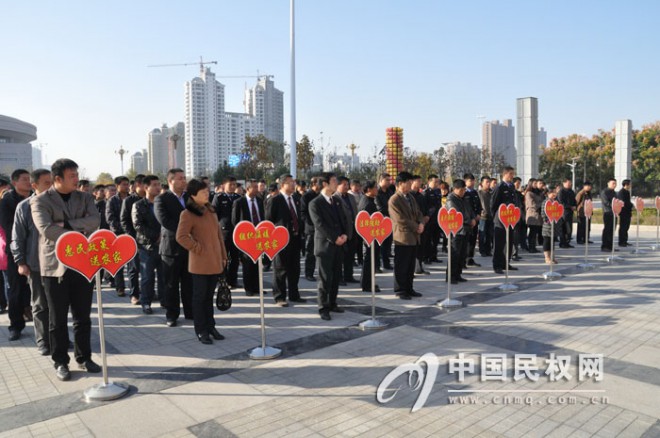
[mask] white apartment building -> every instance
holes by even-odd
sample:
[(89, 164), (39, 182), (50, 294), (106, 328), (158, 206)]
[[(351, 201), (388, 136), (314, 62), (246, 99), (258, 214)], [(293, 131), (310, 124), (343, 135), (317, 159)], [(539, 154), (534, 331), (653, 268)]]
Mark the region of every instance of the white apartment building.
[(246, 113), (254, 117), (257, 131), (262, 134), (270, 140), (280, 143), (284, 143), (284, 123), (283, 92), (275, 88), (274, 83), (267, 74), (259, 78), (256, 85), (252, 88), (246, 90), (244, 104)]
[(484, 122), (482, 128), (482, 143), (484, 149), (492, 159), (494, 153), (502, 156), (505, 163), (512, 166), (516, 164), (515, 135), (515, 130), (511, 119), (504, 119), (501, 124), (499, 120)]
[[(171, 168), (179, 167), (183, 168), (185, 165), (185, 123), (179, 122), (170, 128), (165, 123), (159, 128), (154, 129), (148, 133), (148, 147), (146, 157), (147, 170), (149, 173), (164, 174)], [(175, 134), (179, 137), (176, 143), (176, 151), (173, 139)]]
[(130, 156), (131, 164), (131, 168), (138, 174), (143, 174), (147, 172), (147, 154), (148, 156), (147, 150), (142, 150), (144, 151), (139, 151)]

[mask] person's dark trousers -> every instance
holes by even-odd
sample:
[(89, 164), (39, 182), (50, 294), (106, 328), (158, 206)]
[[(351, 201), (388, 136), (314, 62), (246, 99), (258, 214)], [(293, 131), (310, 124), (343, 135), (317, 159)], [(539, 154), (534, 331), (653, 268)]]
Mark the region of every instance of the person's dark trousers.
[(148, 250), (144, 248), (139, 248), (140, 272), (140, 289), (139, 287), (140, 294), (139, 298), (142, 305), (151, 305), (155, 294), (155, 289), (158, 266), (161, 260), (157, 249)]
[(192, 300), (195, 333), (198, 335), (203, 334), (209, 334), (211, 330), (215, 327), (214, 310), (213, 302), (214, 292), (218, 283), (219, 274), (208, 275), (192, 274), (193, 293)]
[(276, 302), (281, 301), (286, 301), (287, 297), (287, 285), (288, 287), (288, 296), (292, 301), (300, 298), (298, 287), (300, 272), (300, 240), (297, 235), (292, 237), (288, 245), (277, 255), (273, 261), (274, 280), (273, 289), (273, 295)]
[[(506, 233), (505, 228), (495, 227), (494, 230), (494, 237), (493, 262), (493, 269), (506, 269), (507, 264), (505, 248), (506, 248)], [(512, 231), (513, 230), (509, 229), (509, 257), (511, 257), (513, 246), (513, 240)]]
[(423, 264), (424, 258), (424, 244), (420, 242), (420, 244), (416, 246), (416, 250), (415, 255), (416, 259), (415, 264), (415, 273), (421, 273), (425, 272)]
[[(366, 290), (371, 291), (372, 287), (371, 282), (371, 248), (364, 244), (360, 246), (364, 252), (362, 268), (361, 275), (361, 286), (362, 290)], [(376, 255), (375, 260), (377, 263), (378, 259), (378, 249), (377, 246), (374, 250)]]
[(361, 237), (357, 236), (356, 237), (356, 242), (354, 251), (356, 255), (356, 261), (358, 266), (362, 266), (364, 261), (362, 247), (362, 243), (363, 241)]
[(434, 217), (429, 222), (427, 227), (424, 232), (422, 236), (422, 240), (425, 244), (425, 259), (428, 261), (437, 260), (437, 247), (439, 242), (440, 234), (440, 230)]
[(518, 236), (520, 244), (520, 247), (525, 250), (529, 250), (528, 242), (527, 237), (528, 227), (525, 220), (521, 218), (520, 223), (519, 221), (520, 227), (518, 231), (519, 235)]
[(530, 251), (536, 249), (536, 247), (538, 240), (538, 236), (541, 232), (542, 230), (542, 226), (536, 225), (532, 225), (527, 227), (529, 229), (528, 240), (528, 248)]
[(167, 320), (176, 320), (180, 315), (180, 308), (183, 303), (184, 315), (186, 319), (193, 319), (192, 298), (192, 280), (191, 275), (188, 271), (188, 254), (184, 253), (174, 257), (161, 255), (161, 261), (164, 273), (166, 289), (165, 297), (166, 317)]
[(443, 253), (447, 253), (448, 249), (448, 241), (447, 237), (443, 231), (441, 231), (442, 247), (442, 251)]
[(19, 275), (18, 271), (18, 267), (15, 263), (12, 254), (7, 254), (7, 270), (4, 272), (7, 277), (7, 290), (8, 314), (10, 322), (9, 329), (12, 330), (22, 331), (25, 327), (24, 312), (26, 307), (30, 305), (30, 290), (25, 276)]
[(395, 245), (394, 252), (394, 290), (395, 294), (403, 293), (408, 294), (413, 291), (413, 283), (416, 258), (417, 245), (408, 246), (404, 245)]
[[(586, 227), (587, 221), (585, 216), (578, 216), (577, 229), (577, 233), (576, 240), (578, 244), (584, 244), (586, 240), (586, 236), (587, 232)], [(590, 235), (591, 227), (591, 221), (589, 224), (589, 233)]]
[(560, 246), (566, 246), (570, 243), (572, 236), (572, 228), (573, 216), (572, 211), (570, 214), (564, 215), (561, 221), (560, 228)]
[(306, 235), (306, 239), (305, 246), (306, 244), (305, 267), (305, 277), (313, 277), (315, 272), (316, 264), (316, 258), (314, 255), (314, 233), (308, 233)]
[(305, 258), (306, 256), (307, 251), (306, 244), (306, 238), (304, 234), (301, 234), (300, 237), (301, 243), (300, 241), (301, 249), (301, 257)]
[(317, 263), (319, 275), (318, 280), (318, 293), (317, 298), (319, 311), (328, 311), (335, 307), (337, 298), (340, 278), (341, 274), (343, 253), (341, 247), (333, 247), (330, 251), (322, 256), (317, 256)]
[(28, 283), (31, 291), (32, 311), (35, 336), (35, 340), (38, 347), (45, 347), (50, 350), (49, 319), (49, 310), (47, 301), (40, 272), (36, 271), (31, 271), (28, 279)]
[(384, 240), (380, 248), (380, 253), (383, 265), (384, 268), (388, 269), (392, 268), (390, 257), (392, 244), (392, 237), (391, 235)]
[(167, 289), (165, 280), (165, 276), (162, 261), (162, 259), (160, 259), (157, 265), (157, 297), (160, 302), (162, 307), (164, 307), (166, 291)]
[(554, 251), (554, 242), (552, 242), (550, 236), (547, 236), (543, 237), (543, 251), (546, 252)]
[(130, 296), (138, 298), (141, 296), (140, 289), (140, 271), (141, 267), (140, 262), (140, 251), (136, 255), (127, 265), (127, 273), (129, 281)]
[(248, 256), (243, 254), (241, 257), (243, 277), (243, 282), (246, 293), (255, 294), (259, 293), (258, 265), (251, 260)]
[[(229, 259), (226, 275), (227, 282), (230, 286), (235, 287), (238, 282), (238, 271), (241, 251), (235, 246), (231, 233), (228, 233), (228, 237), (224, 241), (225, 247), (228, 253)], [(298, 240), (295, 238), (291, 238), (291, 244), (294, 240)]]
[(343, 260), (343, 266), (342, 271), (343, 279), (345, 282), (353, 279), (354, 273), (354, 268), (353, 264), (355, 256), (355, 252), (357, 247), (358, 242), (354, 235), (353, 238), (348, 240), (342, 247), (344, 251)]
[(628, 233), (631, 223), (631, 215), (623, 213), (621, 213), (619, 217), (619, 225), (618, 242), (620, 246), (624, 246), (628, 244)]
[(125, 281), (124, 275), (125, 267), (123, 267), (115, 274), (114, 279), (115, 288), (117, 292), (121, 291), (125, 291), (126, 286)]
[(5, 271), (0, 271), (0, 310), (3, 310), (7, 308), (8, 302), (7, 304), (6, 289), (6, 284)]
[(613, 213), (609, 213), (605, 212), (603, 216), (604, 227), (602, 233), (602, 239), (601, 250), (612, 250), (613, 244), (613, 234), (614, 218)]
[(49, 328), (51, 357), (56, 365), (68, 365), (70, 358), (68, 352), (69, 337), (67, 324), (68, 320), (68, 312), (70, 307), (73, 322), (74, 342), (74, 356), (77, 363), (82, 363), (91, 359), (91, 320), (90, 316), (93, 293), (93, 285), (86, 278), (74, 271), (67, 269), (62, 277), (42, 277), (49, 310)]
[(457, 280), (458, 278), (462, 276), (463, 268), (463, 261), (465, 261), (468, 244), (468, 240), (466, 235), (458, 235), (452, 236), (451, 243), (451, 275), (453, 280)]
[(519, 257), (519, 249), (527, 247), (527, 242), (526, 235), (523, 233), (526, 229), (523, 222), (519, 221), (515, 226), (513, 230), (510, 230), (510, 239), (513, 240), (513, 244), (512, 257)]
[(486, 256), (492, 252), (492, 242), (493, 224), (492, 220), (488, 219), (481, 219), (478, 226), (479, 236), (479, 251), (482, 256)]
[(466, 259), (473, 259), (475, 254), (476, 244), (477, 244), (479, 228), (478, 224), (473, 227), (471, 227), (471, 231), (469, 236), (467, 240), (467, 248)]

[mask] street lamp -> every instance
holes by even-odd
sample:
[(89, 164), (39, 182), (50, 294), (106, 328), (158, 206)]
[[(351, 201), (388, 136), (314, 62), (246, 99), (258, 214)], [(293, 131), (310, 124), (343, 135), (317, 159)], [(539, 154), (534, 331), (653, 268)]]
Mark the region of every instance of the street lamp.
[(128, 150), (126, 150), (122, 147), (124, 146), (120, 146), (120, 149), (114, 152), (120, 156), (121, 168), (121, 175), (125, 174), (124, 173), (124, 163), (123, 159), (124, 155), (128, 153)]
[(572, 160), (572, 163), (566, 163), (567, 166), (571, 167), (572, 177), (572, 182), (573, 190), (575, 190), (575, 174), (576, 162), (578, 159), (578, 157), (574, 157), (570, 160)]

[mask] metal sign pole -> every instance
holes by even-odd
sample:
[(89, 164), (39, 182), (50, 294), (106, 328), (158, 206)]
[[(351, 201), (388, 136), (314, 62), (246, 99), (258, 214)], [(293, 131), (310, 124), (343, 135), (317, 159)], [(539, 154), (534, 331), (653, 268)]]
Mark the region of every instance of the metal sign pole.
[(102, 297), (101, 274), (101, 268), (95, 275), (95, 280), (97, 295), (97, 302), (99, 326), (99, 331), (101, 354), (102, 361), (103, 383), (95, 385), (84, 391), (85, 400), (89, 402), (92, 401), (107, 401), (116, 399), (126, 395), (129, 391), (128, 385), (121, 383), (110, 382), (108, 378), (106, 352), (103, 313)]
[(462, 302), (458, 300), (451, 299), (451, 270), (452, 266), (451, 249), (451, 238), (452, 234), (451, 230), (448, 234), (448, 255), (447, 278), (447, 298), (441, 302), (437, 303), (439, 307), (444, 307), (448, 308), (453, 307), (462, 307)]
[(615, 255), (615, 250), (614, 243), (616, 230), (617, 220), (618, 215), (614, 214), (614, 211), (613, 214), (614, 217), (613, 220), (612, 243), (612, 251), (611, 256), (609, 256), (606, 260), (611, 263), (612, 263), (624, 260), (620, 257)]
[(578, 267), (584, 270), (589, 270), (596, 267), (588, 262), (588, 257), (589, 241), (590, 235), (589, 231), (590, 225), (590, 217), (585, 216), (586, 221), (585, 226), (586, 227), (585, 232), (585, 258), (584, 263), (578, 265)]
[(636, 217), (637, 221), (636, 226), (636, 238), (635, 249), (631, 252), (634, 254), (646, 254), (645, 250), (639, 248), (639, 240), (640, 218), (640, 212), (635, 205), (636, 209)]
[(383, 329), (389, 325), (376, 319), (375, 314), (375, 307), (376, 295), (375, 289), (376, 285), (375, 274), (375, 249), (376, 241), (374, 240), (370, 246), (370, 265), (371, 271), (370, 275), (371, 279), (372, 307), (372, 316), (370, 320), (363, 321), (359, 323), (359, 327), (364, 330), (367, 329)]
[(505, 264), (506, 262), (505, 279), (505, 284), (499, 286), (499, 290), (507, 291), (518, 290), (518, 286), (509, 283), (508, 273), (509, 275), (509, 226), (507, 225), (505, 226), (506, 238), (506, 246), (505, 251), (506, 257)]
[(264, 305), (263, 278), (263, 268), (262, 257), (259, 255), (258, 262), (259, 289), (260, 303), (261, 334), (262, 341), (261, 346), (253, 349), (249, 352), (249, 356), (251, 359), (260, 360), (273, 359), (281, 355), (282, 351), (281, 349), (267, 346), (266, 341), (265, 316)]
[(651, 249), (655, 251), (660, 250), (660, 209), (656, 209), (657, 213), (656, 218), (656, 244), (651, 246)]
[(550, 281), (558, 279), (562, 277), (562, 274), (553, 271), (554, 259), (554, 232), (556, 221), (553, 221), (553, 219), (549, 218), (550, 223), (551, 227), (551, 236), (550, 240), (551, 244), (550, 255), (550, 271), (546, 272), (542, 275), (544, 279)]

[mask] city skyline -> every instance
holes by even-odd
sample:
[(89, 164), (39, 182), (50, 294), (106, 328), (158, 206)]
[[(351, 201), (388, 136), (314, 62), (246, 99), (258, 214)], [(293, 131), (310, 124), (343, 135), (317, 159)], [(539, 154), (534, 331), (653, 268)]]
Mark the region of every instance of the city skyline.
[[(553, 137), (613, 129), (617, 120), (631, 119), (636, 129), (658, 119), (655, 104), (660, 98), (654, 75), (660, 61), (653, 56), (658, 41), (653, 20), (660, 8), (654, 1), (639, 1), (624, 9), (615, 1), (578, 4), (566, 2), (513, 2), (497, 9), (485, 0), (454, 4), (426, 1), (386, 3), (366, 0), (362, 2), (337, 1), (331, 4), (304, 2), (296, 3), (297, 69), (297, 137), (307, 134), (319, 147), (321, 131), (327, 145), (342, 150), (351, 142), (360, 145), (359, 156), (370, 156), (375, 144), (384, 145), (384, 127), (398, 125), (406, 130), (405, 146), (428, 152), (451, 140), (481, 144), (481, 114), (488, 120), (516, 119), (515, 98), (536, 95), (541, 103), (540, 122)], [(182, 2), (159, 8), (155, 2), (130, 3), (119, 1), (108, 8), (73, 0), (66, 8), (46, 2), (6, 5), (2, 80), (0, 84), (0, 113), (37, 125), (38, 137), (48, 161), (65, 155), (76, 160), (92, 179), (101, 171), (119, 174), (119, 156), (113, 153), (121, 146), (133, 153), (146, 148), (145, 131), (166, 121), (184, 120), (181, 103), (181, 84), (196, 73), (198, 66), (150, 69), (149, 64), (192, 62), (202, 54), (205, 60), (218, 60), (217, 76), (273, 74), (283, 93), (288, 96), (288, 1), (217, 2), (201, 15)], [(228, 112), (242, 112), (245, 79), (224, 79)], [(161, 29), (196, 27), (195, 33), (156, 31), (147, 22)], [(284, 130), (288, 135), (288, 98), (284, 101)], [(519, 28), (533, 22), (530, 32), (520, 33)], [(624, 54), (627, 62), (611, 62)], [(250, 29), (260, 30), (244, 32), (248, 16)]]

